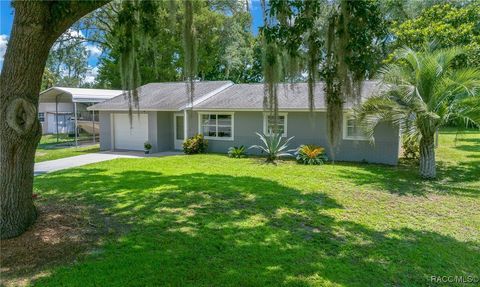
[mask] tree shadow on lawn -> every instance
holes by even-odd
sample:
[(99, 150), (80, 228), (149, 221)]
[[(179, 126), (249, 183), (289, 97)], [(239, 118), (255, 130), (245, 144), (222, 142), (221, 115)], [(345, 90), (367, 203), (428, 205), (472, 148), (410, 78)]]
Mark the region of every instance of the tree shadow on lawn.
[[(457, 142), (461, 142), (476, 143), (480, 145), (480, 138), (459, 138), (455, 140)], [(477, 146), (477, 150), (475, 151), (479, 151)]]
[[(449, 164), (439, 161), (437, 164), (437, 179), (429, 181), (421, 179), (418, 174), (418, 165), (410, 163), (402, 163), (395, 167), (382, 165), (372, 164), (356, 165), (358, 164), (345, 164), (345, 171), (338, 175), (348, 180), (359, 186), (368, 185), (385, 190), (393, 194), (404, 195), (408, 195), (425, 196), (430, 193), (435, 192), (441, 192), (466, 196), (475, 197), (480, 196), (480, 192), (479, 188), (471, 188), (467, 185), (478, 182), (480, 186), (480, 161), (472, 161), (460, 162), (455, 165)], [(356, 167), (356, 170), (350, 168), (352, 165)]]
[[(475, 153), (480, 153), (480, 146), (468, 145), (458, 145), (453, 148), (458, 149), (466, 152)], [(470, 154), (469, 155), (470, 157)]]
[(75, 169), (36, 178), (36, 188), (41, 195), (102, 205), (119, 220), (131, 224), (131, 232), (119, 238), (107, 240), (102, 253), (88, 258), (73, 266), (55, 269), (51, 275), (37, 281), (37, 285), (158, 286), (166, 285), (177, 286), (297, 286), (320, 285), (336, 283), (346, 286), (426, 286), (433, 275), (476, 275), (480, 267), (478, 242), (460, 242), (453, 238), (436, 233), (405, 228), (382, 231), (377, 231), (352, 221), (338, 220), (327, 214), (346, 212), (335, 200), (322, 193), (307, 193), (281, 185), (274, 181), (253, 177), (198, 173), (170, 175), (146, 171), (130, 171), (107, 175), (103, 169)]

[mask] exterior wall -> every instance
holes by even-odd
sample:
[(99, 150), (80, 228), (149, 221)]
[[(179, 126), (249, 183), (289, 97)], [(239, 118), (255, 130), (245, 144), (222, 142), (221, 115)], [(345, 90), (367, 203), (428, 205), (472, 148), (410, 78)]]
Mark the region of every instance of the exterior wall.
[[(43, 123), (42, 124), (42, 133), (44, 134), (48, 133), (49, 127), (48, 129), (49, 125), (55, 125), (55, 121), (53, 117), (47, 115), (50, 114), (55, 114), (56, 112), (56, 104), (54, 103), (39, 103), (38, 111), (39, 113), (41, 112), (45, 113), (45, 119)], [(61, 113), (73, 113), (74, 109), (73, 107), (73, 103), (58, 103), (58, 112)]]
[[(381, 163), (394, 165), (398, 163), (399, 140), (399, 132), (398, 127), (395, 127), (388, 123), (382, 123), (375, 129), (375, 140), (374, 144), (364, 140), (341, 140), (337, 149), (335, 159), (341, 161), (365, 161), (375, 163)], [(323, 111), (312, 114), (308, 112), (287, 112), (287, 137), (294, 136), (289, 145), (292, 149), (304, 144), (313, 144), (328, 147), (327, 131), (326, 126), (326, 115)], [(263, 112), (246, 112), (240, 111), (234, 113), (234, 140), (225, 140), (209, 139), (209, 152), (226, 153), (229, 147), (243, 145), (247, 147), (261, 142), (255, 132), (263, 133)], [(191, 136), (199, 131), (198, 122), (198, 112), (194, 112), (192, 127), (193, 131), (189, 130), (189, 136)], [(252, 154), (260, 153), (253, 149), (247, 151)], [(331, 159), (331, 153), (327, 150), (328, 155)]]
[(157, 144), (158, 148), (157, 151), (169, 151), (174, 149), (174, 145), (173, 141), (174, 139), (173, 132), (174, 134), (173, 117), (173, 112), (157, 112)]
[(157, 118), (157, 112), (148, 112), (148, 140), (149, 142), (152, 146), (151, 152), (153, 153), (158, 152), (158, 139)]
[[(208, 149), (210, 152), (223, 153), (227, 153), (229, 147), (243, 145), (247, 147), (259, 143), (258, 137), (255, 132), (263, 133), (263, 112), (234, 112), (233, 118), (234, 130), (234, 140), (225, 140), (209, 139), (209, 144)], [(199, 112), (194, 112), (192, 117), (188, 119), (192, 119), (192, 123), (189, 122), (189, 137), (199, 132), (198, 119)], [(248, 153), (254, 153), (254, 150), (249, 150)]]
[[(56, 111), (56, 104), (54, 103), (39, 103), (39, 106), (38, 111), (41, 112), (48, 112), (55, 113)], [(58, 103), (58, 111), (61, 112), (72, 112), (72, 114), (74, 110), (73, 106), (73, 103)]]
[[(375, 129), (375, 144), (362, 140), (340, 140), (335, 159), (341, 161), (363, 161), (396, 165), (398, 160), (399, 142), (399, 129), (388, 123), (382, 123)], [(313, 115), (307, 112), (287, 112), (287, 137), (294, 137), (289, 146), (293, 149), (303, 144), (313, 144), (328, 147), (326, 127), (326, 113), (318, 112)], [(255, 132), (263, 133), (263, 112), (256, 112), (236, 111), (234, 115), (234, 140), (221, 140), (209, 139), (209, 152), (226, 153), (229, 147), (243, 145), (247, 147), (261, 142)], [(152, 152), (174, 150), (174, 137), (173, 112), (148, 112), (149, 122), (149, 140), (152, 145)], [(100, 112), (100, 150), (112, 150), (111, 112)], [(191, 112), (187, 115), (188, 123), (188, 137), (192, 136), (199, 131), (198, 122), (198, 112)], [(247, 151), (251, 154), (260, 153), (254, 149)], [(326, 150), (331, 159), (330, 151)]]
[[(45, 120), (42, 124), (42, 133), (46, 134), (49, 130), (49, 126), (52, 125), (51, 130), (55, 130), (54, 125), (55, 127), (55, 122), (54, 117), (48, 115), (52, 115), (56, 114), (56, 103), (39, 103), (38, 113), (42, 112), (45, 113)], [(74, 103), (58, 103), (58, 112), (61, 113), (74, 113)], [(77, 112), (82, 113), (92, 113), (87, 111), (87, 105), (81, 103), (77, 103)]]
[(99, 113), (99, 132), (100, 150), (104, 151), (105, 150), (111, 150), (112, 148), (112, 137), (111, 112), (101, 111)]
[(400, 144), (400, 135), (398, 126), (393, 126), (391, 123), (383, 122), (376, 127), (374, 135), (375, 140), (372, 144), (370, 141), (358, 140), (342, 140), (336, 153), (336, 160), (345, 161), (363, 161), (375, 163), (382, 163), (391, 165), (395, 165), (398, 163), (398, 159)]
[[(167, 151), (173, 149), (173, 112), (148, 112), (148, 139), (152, 146), (151, 152)], [(112, 125), (112, 112), (100, 111), (99, 116), (100, 123), (99, 127), (100, 141), (100, 150), (113, 150)], [(120, 113), (126, 113), (125, 111)]]

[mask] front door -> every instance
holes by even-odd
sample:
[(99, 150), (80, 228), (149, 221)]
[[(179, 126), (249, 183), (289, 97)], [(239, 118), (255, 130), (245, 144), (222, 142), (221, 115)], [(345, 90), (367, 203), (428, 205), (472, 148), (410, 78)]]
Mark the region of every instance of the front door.
[(181, 150), (184, 140), (184, 116), (180, 114), (175, 114), (174, 117), (174, 148), (177, 150)]

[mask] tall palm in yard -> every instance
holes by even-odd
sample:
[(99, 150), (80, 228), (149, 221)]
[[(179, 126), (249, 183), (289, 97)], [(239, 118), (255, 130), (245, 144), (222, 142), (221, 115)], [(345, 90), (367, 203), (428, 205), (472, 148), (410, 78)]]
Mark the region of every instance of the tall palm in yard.
[(399, 125), (404, 135), (419, 140), (420, 154), (420, 175), (424, 178), (436, 178), (436, 172), (434, 142), (434, 136), (437, 129), (451, 119), (458, 119), (479, 125), (480, 121), (480, 68), (468, 68), (454, 69), (452, 65), (456, 56), (461, 54), (462, 50), (458, 48), (453, 48), (438, 50), (425, 49), (419, 53), (408, 48), (404, 48), (398, 52), (398, 62), (387, 66), (380, 71), (380, 79), (383, 84), (382, 92), (364, 102), (357, 111), (357, 117), (366, 125), (366, 131), (372, 136), (374, 127), (382, 120), (389, 120)]

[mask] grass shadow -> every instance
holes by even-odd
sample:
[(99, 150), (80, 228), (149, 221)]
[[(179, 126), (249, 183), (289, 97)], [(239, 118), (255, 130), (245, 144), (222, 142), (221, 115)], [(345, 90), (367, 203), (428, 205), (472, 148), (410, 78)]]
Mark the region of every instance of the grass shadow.
[(392, 194), (405, 195), (425, 196), (430, 193), (435, 192), (457, 194), (477, 197), (480, 196), (480, 190), (469, 186), (479, 181), (480, 169), (480, 161), (475, 161), (461, 162), (455, 165), (447, 164), (443, 162), (437, 162), (437, 176), (438, 180), (428, 181), (422, 180), (419, 176), (417, 171), (419, 166), (415, 163), (411, 161), (403, 163), (396, 167), (391, 167), (373, 164), (355, 165), (356, 169), (350, 169), (340, 176), (351, 181), (357, 185), (361, 186), (366, 185), (373, 186), (380, 189), (385, 190)]
[[(475, 259), (480, 249), (478, 242), (461, 242), (449, 236), (406, 228), (378, 231), (357, 223), (333, 218), (328, 212), (344, 212), (343, 207), (324, 193), (307, 193), (280, 184), (275, 181), (249, 176), (233, 176), (215, 173), (166, 174), (148, 171), (122, 171), (112, 174), (101, 168), (70, 170), (36, 178), (36, 189), (40, 195), (71, 201), (99, 204), (118, 220), (130, 223), (132, 230), (121, 238), (107, 241), (101, 254), (93, 256), (73, 266), (55, 269), (52, 274), (35, 282), (42, 286), (60, 285), (77, 286), (91, 285), (104, 286), (280, 286), (340, 285), (350, 286), (426, 286), (431, 275), (446, 274), (475, 275), (480, 268), (480, 262)], [(385, 175), (384, 166), (365, 165), (365, 170), (380, 177)], [(393, 167), (388, 173), (395, 174)]]

